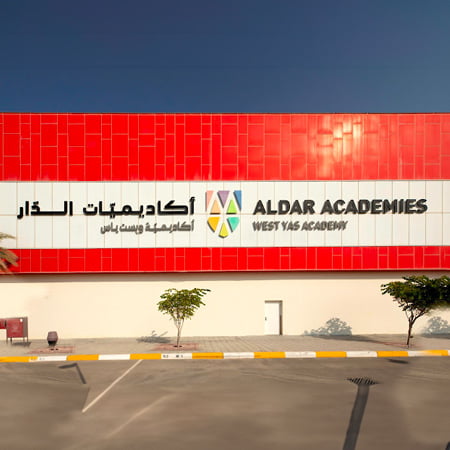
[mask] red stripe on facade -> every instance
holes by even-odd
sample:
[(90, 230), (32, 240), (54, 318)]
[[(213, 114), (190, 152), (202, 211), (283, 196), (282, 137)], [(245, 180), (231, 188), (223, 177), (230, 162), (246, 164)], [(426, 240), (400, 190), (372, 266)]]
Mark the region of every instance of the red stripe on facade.
[(14, 271), (18, 273), (99, 273), (176, 272), (259, 271), (317, 271), (424, 270), (450, 270), (450, 247), (429, 247), (425, 246), (409, 247), (395, 246), (397, 247), (326, 247), (272, 248), (165, 248), (125, 249), (38, 249), (14, 250), (19, 257), (19, 265)]

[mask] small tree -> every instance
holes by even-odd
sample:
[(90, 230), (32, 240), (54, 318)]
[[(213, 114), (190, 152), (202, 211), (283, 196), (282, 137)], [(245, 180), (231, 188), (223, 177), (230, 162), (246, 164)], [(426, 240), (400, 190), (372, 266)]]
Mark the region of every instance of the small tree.
[(169, 314), (177, 327), (177, 339), (176, 348), (180, 347), (181, 331), (185, 320), (192, 318), (197, 309), (204, 304), (201, 299), (210, 291), (209, 289), (195, 288), (190, 290), (186, 289), (178, 290), (173, 288), (165, 291), (160, 297), (162, 300), (158, 302), (158, 310), (164, 314)]
[(413, 326), (417, 319), (437, 308), (446, 306), (450, 306), (450, 278), (446, 276), (434, 279), (431, 279), (424, 275), (420, 276), (410, 276), (402, 278), (406, 281), (396, 281), (381, 285), (382, 294), (390, 294), (398, 304), (398, 305), (406, 314), (408, 321), (408, 325), (407, 346), (409, 346)]
[[(17, 262), (18, 258), (13, 252), (5, 248), (0, 246), (0, 273), (10, 273), (9, 266), (17, 266)], [(0, 243), (4, 239), (15, 239), (13, 236), (0, 232)]]

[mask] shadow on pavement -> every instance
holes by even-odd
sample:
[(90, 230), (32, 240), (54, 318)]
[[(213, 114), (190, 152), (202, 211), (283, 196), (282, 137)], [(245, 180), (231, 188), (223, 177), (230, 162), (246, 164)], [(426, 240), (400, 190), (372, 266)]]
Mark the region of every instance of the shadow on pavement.
[(161, 343), (161, 344), (170, 342), (170, 338), (164, 337), (167, 333), (168, 332), (165, 332), (159, 335), (153, 329), (151, 336), (144, 336), (137, 338), (137, 342), (150, 343)]
[(419, 336), (425, 338), (430, 339), (435, 339), (450, 340), (450, 334), (438, 333), (440, 334), (435, 333), (437, 334), (422, 334)]
[(405, 341), (386, 341), (378, 339), (375, 337), (360, 335), (310, 335), (307, 337), (310, 337), (328, 340), (339, 341), (345, 341), (364, 342), (384, 345), (389, 346), (393, 345), (407, 348)]
[(15, 347), (29, 347), (31, 345), (31, 341), (17, 341), (19, 342), (15, 342), (9, 343), (10, 346), (14, 348)]

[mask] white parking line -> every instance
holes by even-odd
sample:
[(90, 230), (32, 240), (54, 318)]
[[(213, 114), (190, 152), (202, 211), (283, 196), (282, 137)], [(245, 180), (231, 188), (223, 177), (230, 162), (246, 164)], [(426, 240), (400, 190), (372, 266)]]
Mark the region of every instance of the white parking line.
[(139, 364), (143, 361), (142, 360), (138, 360), (133, 366), (128, 369), (119, 377), (114, 381), (100, 394), (90, 403), (82, 410), (82, 413), (84, 413), (100, 400), (105, 394), (109, 391), (121, 380), (129, 373)]
[(147, 412), (163, 403), (168, 399), (176, 397), (174, 394), (168, 394), (163, 396), (139, 411), (133, 415), (126, 421), (110, 433), (107, 437), (110, 438), (117, 434), (127, 427), (131, 423), (139, 417)]

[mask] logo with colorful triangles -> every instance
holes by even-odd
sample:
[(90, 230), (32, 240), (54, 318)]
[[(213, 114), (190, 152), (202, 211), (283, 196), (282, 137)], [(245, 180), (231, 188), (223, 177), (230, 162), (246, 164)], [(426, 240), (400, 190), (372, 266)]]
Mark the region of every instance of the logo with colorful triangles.
[(230, 191), (225, 190), (217, 191), (206, 191), (206, 211), (208, 215), (207, 223), (212, 232), (221, 238), (225, 238), (235, 231), (239, 224), (240, 220), (239, 214), (241, 210), (242, 200), (242, 190)]

